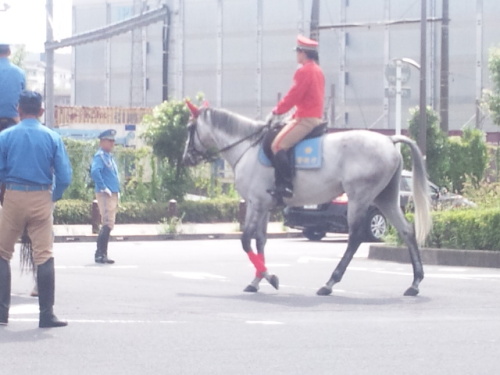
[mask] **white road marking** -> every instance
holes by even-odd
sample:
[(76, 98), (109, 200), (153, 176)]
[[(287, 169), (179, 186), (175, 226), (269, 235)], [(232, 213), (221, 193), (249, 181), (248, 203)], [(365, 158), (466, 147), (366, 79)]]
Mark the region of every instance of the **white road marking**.
[(338, 261), (339, 258), (329, 258), (313, 257), (303, 256), (298, 258), (297, 263), (301, 263), (320, 262), (333, 262)]
[(266, 267), (271, 268), (282, 268), (291, 267), (291, 264), (277, 263), (266, 263)]
[(285, 324), (284, 322), (272, 321), (245, 321), (246, 324), (252, 324), (269, 325), (281, 325)]
[(169, 272), (171, 271), (165, 271), (164, 274), (170, 275), (174, 277), (187, 279), (198, 280), (205, 280), (209, 279), (216, 280), (225, 280), (228, 279), (224, 276), (212, 274), (201, 272), (189, 272), (175, 271)]
[[(93, 320), (77, 319), (71, 320), (73, 319), (62, 319), (70, 323), (95, 324), (176, 324), (185, 323), (185, 321), (171, 321), (139, 320), (119, 320), (115, 319), (111, 320), (97, 319)], [(29, 318), (9, 318), (9, 322), (13, 321), (18, 322), (39, 322), (38, 318), (29, 319)]]
[[(477, 274), (457, 273), (425, 273), (425, 278), (457, 279), (500, 279), (500, 273)], [(354, 268), (347, 268), (350, 270), (376, 273), (403, 276), (411, 276), (414, 274), (412, 272), (404, 271), (394, 271), (378, 269), (360, 268)]]
[(82, 265), (76, 266), (70, 266), (58, 265), (60, 266), (55, 266), (56, 269), (86, 269), (90, 268), (121, 269), (136, 269), (139, 267), (136, 265), (96, 265), (86, 266)]
[(39, 310), (38, 302), (34, 304), (29, 304), (11, 305), (9, 312), (10, 315), (34, 314), (38, 314)]

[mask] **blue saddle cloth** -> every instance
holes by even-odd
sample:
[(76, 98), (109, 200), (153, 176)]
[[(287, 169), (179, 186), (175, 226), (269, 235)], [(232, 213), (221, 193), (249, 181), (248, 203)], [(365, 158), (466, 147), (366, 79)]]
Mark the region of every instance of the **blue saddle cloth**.
[[(322, 137), (317, 137), (304, 140), (298, 143), (294, 148), (295, 168), (298, 169), (316, 169), (321, 168), (322, 162)], [(260, 163), (266, 166), (272, 166), (272, 164), (268, 157), (265, 154), (261, 144), (259, 151), (259, 159)]]

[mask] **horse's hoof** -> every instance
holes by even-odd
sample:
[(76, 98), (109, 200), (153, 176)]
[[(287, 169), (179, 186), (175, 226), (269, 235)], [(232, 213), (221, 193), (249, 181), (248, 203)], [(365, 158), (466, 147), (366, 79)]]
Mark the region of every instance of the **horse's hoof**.
[(418, 288), (412, 287), (410, 287), (405, 291), (404, 296), (417, 296), (419, 292)]
[(271, 275), (271, 276), (268, 281), (277, 291), (279, 288), (279, 278), (275, 275)]
[(325, 286), (324, 286), (317, 291), (317, 295), (324, 296), (330, 295), (332, 293), (332, 289)]
[(258, 287), (257, 289), (256, 287), (252, 285), (248, 285), (244, 290), (244, 292), (249, 292), (254, 293), (258, 291)]

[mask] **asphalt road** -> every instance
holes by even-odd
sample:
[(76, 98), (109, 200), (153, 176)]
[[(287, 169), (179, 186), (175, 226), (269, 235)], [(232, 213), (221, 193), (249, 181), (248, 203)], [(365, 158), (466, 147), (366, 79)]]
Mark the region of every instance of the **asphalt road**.
[(330, 239), (315, 243), (302, 239), (273, 239), (268, 241), (267, 261), (270, 271), (280, 276), (281, 286), (278, 292), (264, 282), (257, 294), (243, 293), (243, 289), (253, 278), (253, 271), (237, 240), (142, 242), (110, 243), (110, 256), (118, 262), (113, 267), (93, 264), (93, 243), (56, 243), (56, 315), (70, 322), (67, 328), (37, 329), (37, 299), (28, 296), (33, 283), (29, 276), (20, 274), (17, 261), (13, 260), (13, 291), (10, 324), (0, 328), (0, 374), (30, 374), (274, 374), (500, 374), (500, 297), (500, 269), (425, 266), (426, 275), (419, 297), (404, 297), (403, 293), (412, 281), (411, 266), (367, 259), (367, 245), (362, 248), (331, 296), (319, 297), (314, 293), (329, 277), (346, 245)]

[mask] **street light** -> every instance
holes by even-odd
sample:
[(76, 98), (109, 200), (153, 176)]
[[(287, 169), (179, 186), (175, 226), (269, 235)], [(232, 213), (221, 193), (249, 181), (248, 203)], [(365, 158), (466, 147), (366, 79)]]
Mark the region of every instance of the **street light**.
[[(420, 66), (415, 60), (408, 58), (397, 58), (392, 60), (396, 65), (396, 91), (395, 96), (396, 100), (395, 107), (395, 131), (396, 135), (401, 135), (401, 125), (402, 89), (402, 71), (403, 63), (411, 65), (420, 70)], [(399, 142), (397, 145), (398, 149), (400, 148)]]

